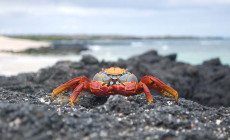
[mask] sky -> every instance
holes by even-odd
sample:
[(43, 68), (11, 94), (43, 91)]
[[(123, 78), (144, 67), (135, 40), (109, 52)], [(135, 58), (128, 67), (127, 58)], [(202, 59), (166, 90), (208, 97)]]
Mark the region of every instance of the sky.
[(30, 0), (0, 0), (0, 34), (14, 35), (23, 34), (34, 34), (32, 35), (40, 34), (44, 35), (51, 34), (58, 34), (71, 35), (76, 34), (99, 35), (124, 35), (147, 36), (164, 36), (168, 35), (181, 36), (215, 36), (230, 37), (230, 0), (114, 0), (112, 1), (106, 0)]

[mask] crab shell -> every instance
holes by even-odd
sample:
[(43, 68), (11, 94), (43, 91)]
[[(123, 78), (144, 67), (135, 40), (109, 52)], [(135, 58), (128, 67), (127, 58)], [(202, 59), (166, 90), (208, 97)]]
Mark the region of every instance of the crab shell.
[(134, 82), (138, 83), (137, 77), (133, 74), (127, 71), (129, 70), (125, 69), (122, 69), (117, 67), (115, 68), (114, 67), (104, 70), (102, 68), (102, 71), (96, 74), (95, 75), (93, 79), (93, 81), (97, 81), (101, 82), (106, 85), (111, 86), (115, 84), (119, 85), (120, 84), (124, 85), (125, 82)]

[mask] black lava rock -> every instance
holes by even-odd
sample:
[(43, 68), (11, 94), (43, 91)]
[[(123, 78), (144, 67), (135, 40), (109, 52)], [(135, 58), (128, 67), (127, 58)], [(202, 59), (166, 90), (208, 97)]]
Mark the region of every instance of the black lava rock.
[(166, 55), (165, 57), (173, 61), (175, 61), (177, 56), (177, 54), (169, 54), (171, 55)]
[[(36, 73), (28, 73), (10, 77), (0, 76), (0, 135), (2, 140), (9, 139), (15, 140), (34, 139), (67, 139), (165, 139), (229, 139), (230, 135), (230, 92), (230, 70), (229, 66), (225, 66), (215, 60), (212, 60), (201, 65), (193, 66), (179, 62), (175, 62), (174, 55), (165, 57), (157, 55), (157, 52), (151, 51), (139, 56), (132, 57), (127, 60), (120, 59), (118, 62), (99, 62), (94, 56), (84, 56), (80, 62), (60, 61), (52, 67), (42, 69)], [(178, 91), (179, 96), (179, 100), (177, 104), (172, 100), (168, 98), (163, 98), (159, 96), (160, 94), (153, 90), (150, 90), (154, 98), (154, 103), (149, 105), (144, 94), (128, 97), (118, 95), (100, 98), (85, 92), (79, 97), (79, 101), (73, 107), (68, 104), (68, 98), (71, 93), (71, 91), (55, 99), (53, 103), (49, 101), (52, 90), (58, 86), (76, 77), (82, 76), (86, 76), (90, 79), (103, 68), (107, 68), (113, 66), (117, 66), (127, 68), (137, 76), (139, 80), (146, 75), (151, 75), (158, 78)]]
[[(27, 95), (23, 96), (17, 96), (22, 93), (14, 92), (0, 88), (0, 130), (1, 139), (21, 140), (28, 139), (42, 139), (46, 140), (55, 139), (64, 139), (68, 140), (75, 139), (227, 139), (230, 135), (230, 108), (226, 108), (222, 107), (218, 109), (203, 106), (194, 102), (180, 98), (178, 104), (168, 98), (162, 98), (158, 96), (154, 96), (154, 104), (148, 104), (144, 95), (140, 95), (128, 97), (118, 95), (109, 97), (104, 103), (98, 106), (92, 106), (87, 108), (83, 107), (80, 103), (73, 107), (66, 102), (63, 104), (55, 102), (50, 104), (49, 99), (49, 93), (39, 92), (32, 96)], [(38, 100), (35, 105), (34, 100)]]
[(84, 62), (85, 65), (92, 64), (98, 64), (99, 62), (96, 58), (90, 55), (83, 55), (83, 57), (81, 61)]
[(57, 55), (59, 54), (63, 55), (70, 54), (79, 54), (81, 51), (88, 50), (87, 46), (79, 44), (52, 44), (52, 45), (48, 47), (32, 48), (27, 49), (22, 51), (16, 52), (14, 53), (18, 53), (35, 54), (53, 54)]
[(215, 59), (208, 60), (203, 62), (203, 65), (207, 65), (216, 66), (220, 66), (221, 64), (221, 62), (219, 58), (213, 58)]
[(160, 55), (159, 57), (156, 50), (152, 50), (150, 51), (149, 51), (140, 56), (140, 60), (145, 63), (147, 62), (148, 63), (152, 63), (159, 62), (161, 58)]

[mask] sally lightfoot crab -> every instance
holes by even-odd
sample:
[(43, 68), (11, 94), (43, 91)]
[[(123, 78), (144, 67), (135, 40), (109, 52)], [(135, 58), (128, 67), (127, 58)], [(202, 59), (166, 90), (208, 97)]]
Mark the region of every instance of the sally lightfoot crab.
[(95, 74), (95, 75), (92, 81), (91, 81), (86, 77), (84, 76), (75, 78), (67, 82), (53, 90), (51, 97), (52, 102), (55, 96), (55, 95), (65, 93), (69, 91), (69, 89), (74, 89), (72, 93), (69, 98), (69, 102), (71, 105), (75, 105), (73, 103), (77, 98), (79, 94), (83, 91), (93, 94), (97, 96), (106, 96), (118, 94), (125, 96), (131, 96), (143, 93), (144, 92), (147, 99), (150, 104), (153, 102), (153, 98), (150, 92), (150, 89), (154, 89), (162, 94), (163, 97), (168, 96), (172, 98), (173, 100), (175, 97), (175, 102), (179, 101), (178, 100), (178, 96), (177, 91), (170, 87), (165, 84), (155, 77), (151, 76), (144, 76), (139, 82), (134, 74), (130, 73), (127, 69), (123, 69), (118, 67), (113, 67), (106, 69), (102, 69), (99, 73)]

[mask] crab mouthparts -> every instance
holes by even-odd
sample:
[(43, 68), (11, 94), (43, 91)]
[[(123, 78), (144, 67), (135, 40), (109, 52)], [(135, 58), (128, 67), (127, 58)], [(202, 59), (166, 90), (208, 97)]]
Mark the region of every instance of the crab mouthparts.
[(116, 85), (114, 84), (119, 85), (120, 83), (116, 78), (115, 80), (111, 80), (109, 83), (110, 87), (112, 85)]

